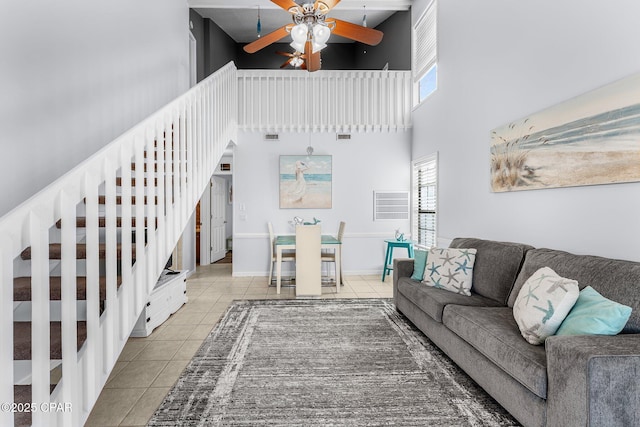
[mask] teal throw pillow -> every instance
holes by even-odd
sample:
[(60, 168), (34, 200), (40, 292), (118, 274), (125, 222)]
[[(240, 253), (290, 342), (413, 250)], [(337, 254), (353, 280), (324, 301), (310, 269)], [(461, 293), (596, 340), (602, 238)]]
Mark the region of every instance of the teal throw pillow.
[(411, 277), (411, 280), (422, 281), (426, 264), (427, 252), (423, 250), (414, 250), (414, 268), (413, 273)]
[(615, 302), (604, 297), (588, 285), (579, 294), (578, 300), (561, 325), (555, 335), (615, 335), (621, 332), (628, 320), (632, 311), (631, 307)]

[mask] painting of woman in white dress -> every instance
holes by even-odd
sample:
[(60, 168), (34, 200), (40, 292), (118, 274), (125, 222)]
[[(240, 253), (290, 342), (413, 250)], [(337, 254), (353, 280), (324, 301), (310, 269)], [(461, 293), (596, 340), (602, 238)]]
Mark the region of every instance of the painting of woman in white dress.
[(280, 156), (280, 208), (332, 208), (332, 161), (331, 156)]

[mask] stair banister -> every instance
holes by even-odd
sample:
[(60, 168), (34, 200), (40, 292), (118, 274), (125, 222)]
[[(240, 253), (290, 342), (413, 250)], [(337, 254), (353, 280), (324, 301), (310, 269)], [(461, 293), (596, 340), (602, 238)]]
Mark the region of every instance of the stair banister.
[[(232, 93), (237, 87), (236, 67), (230, 63), (128, 131), (0, 219), (0, 363), (4, 367), (0, 379), (0, 402), (14, 403), (14, 340), (13, 331), (14, 317), (13, 280), (17, 271), (27, 269), (22, 263), (30, 263), (32, 296), (30, 318), (32, 331), (31, 360), (31, 401), (40, 404), (71, 404), (72, 411), (33, 411), (31, 417), (32, 425), (63, 426), (82, 425), (86, 420), (170, 254), (173, 250), (228, 143), (237, 139), (236, 105)], [(86, 340), (78, 352), (77, 275), (81, 274), (76, 222), (77, 206), (84, 212), (86, 267)], [(51, 320), (61, 321), (61, 379), (50, 394), (50, 348)], [(61, 298), (57, 307), (50, 299), (50, 278), (55, 268), (59, 269)], [(3, 409), (0, 413), (0, 425), (13, 425), (17, 414)], [(50, 263), (51, 243), (60, 243), (59, 266)], [(100, 294), (100, 275), (104, 275), (106, 299)], [(24, 249), (29, 248), (29, 261), (19, 260)], [(59, 233), (52, 232), (60, 219)]]

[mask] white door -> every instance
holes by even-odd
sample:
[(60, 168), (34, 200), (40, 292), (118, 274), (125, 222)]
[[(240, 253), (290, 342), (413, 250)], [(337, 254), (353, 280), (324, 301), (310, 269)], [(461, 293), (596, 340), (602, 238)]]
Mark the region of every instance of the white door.
[(211, 257), (210, 262), (213, 263), (223, 258), (226, 254), (226, 179), (214, 176), (212, 179), (211, 194)]

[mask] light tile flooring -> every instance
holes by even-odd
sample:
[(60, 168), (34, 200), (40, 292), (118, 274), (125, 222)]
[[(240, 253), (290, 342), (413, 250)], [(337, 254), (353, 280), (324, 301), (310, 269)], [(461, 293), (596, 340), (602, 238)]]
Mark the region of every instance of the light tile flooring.
[[(267, 277), (231, 277), (231, 264), (214, 264), (206, 266), (200, 266), (187, 282), (188, 302), (148, 337), (129, 339), (85, 426), (144, 426), (149, 420), (181, 373), (216, 323), (234, 299), (270, 299), (275, 298), (288, 299), (295, 298), (294, 288), (283, 287), (279, 296), (274, 287), (267, 287)], [(323, 298), (392, 298), (392, 276), (388, 276), (383, 283), (379, 275), (371, 276), (346, 276), (339, 294), (334, 287), (323, 287)]]

